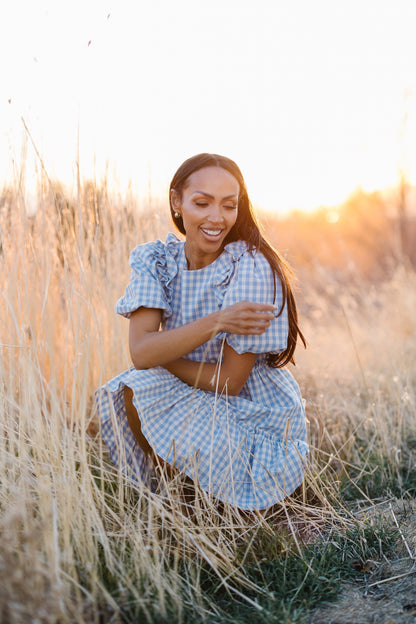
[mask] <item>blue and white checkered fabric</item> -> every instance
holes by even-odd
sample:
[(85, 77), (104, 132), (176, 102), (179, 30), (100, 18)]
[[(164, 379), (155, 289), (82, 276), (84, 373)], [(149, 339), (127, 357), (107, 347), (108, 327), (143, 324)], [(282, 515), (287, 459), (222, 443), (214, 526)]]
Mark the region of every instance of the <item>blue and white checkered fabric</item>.
[[(238, 353), (251, 352), (260, 354), (241, 393), (237, 396), (222, 396), (190, 387), (161, 367), (145, 370), (130, 369), (113, 379), (95, 394), (102, 423), (102, 434), (115, 464), (137, 481), (147, 479), (149, 472), (147, 461), (131, 433), (124, 408), (123, 389), (126, 384), (134, 391), (133, 400), (142, 424), (142, 431), (157, 454), (169, 463), (179, 467), (211, 495), (245, 509), (265, 509), (293, 492), (303, 479), (307, 450), (304, 408), (298, 385), (288, 370), (269, 368), (265, 362), (265, 354), (282, 351), (286, 346), (288, 327), (286, 309), (263, 334), (246, 336), (221, 333), (186, 356), (194, 361), (219, 362), (224, 339)], [(199, 270), (188, 271), (183, 243), (170, 233), (165, 244), (160, 241), (137, 246), (130, 255), (131, 279), (124, 296), (117, 302), (116, 311), (127, 317), (140, 306), (163, 309), (162, 330), (177, 327), (241, 300), (281, 305), (281, 289), (278, 283), (275, 302), (273, 276), (269, 263), (261, 253), (248, 251), (246, 243), (242, 241), (230, 243), (213, 263)]]

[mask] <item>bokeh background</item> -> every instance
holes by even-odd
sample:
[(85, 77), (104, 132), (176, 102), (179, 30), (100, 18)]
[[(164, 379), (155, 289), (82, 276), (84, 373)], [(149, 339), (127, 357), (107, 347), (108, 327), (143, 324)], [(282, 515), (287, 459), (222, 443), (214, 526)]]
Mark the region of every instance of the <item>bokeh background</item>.
[[(367, 192), (395, 186), (403, 173), (413, 184), (416, 179), (416, 40), (414, 36), (416, 4), (411, 0), (292, 1), (202, 0), (104, 1), (17, 0), (1, 7), (2, 36), (0, 42), (2, 77), (0, 88), (0, 176), (9, 181), (21, 161), (22, 137), (28, 136), (21, 119), (26, 123), (50, 177), (74, 186), (78, 164), (83, 178), (108, 177), (114, 185), (143, 193), (163, 194), (175, 169), (187, 156), (203, 151), (222, 153), (236, 160), (245, 174), (254, 203), (266, 210), (283, 213), (293, 208), (308, 210), (324, 205), (337, 206), (359, 187)], [(30, 146), (25, 155), (28, 180), (40, 165)]]
[[(360, 578), (353, 586), (372, 613), (359, 619), (408, 623), (415, 603), (414, 581), (416, 469), (416, 209), (416, 49), (414, 0), (290, 0), (215, 0), (89, 1), (15, 0), (0, 8), (0, 333), (0, 621), (15, 624), (127, 622), (219, 623), (331, 621), (310, 614), (317, 604), (339, 594), (342, 579)], [(202, 496), (194, 515), (184, 514), (176, 480), (170, 481), (161, 496), (135, 486), (111, 464), (97, 426), (93, 395), (96, 388), (130, 365), (127, 322), (113, 313), (129, 279), (128, 254), (135, 245), (164, 236), (169, 230), (167, 188), (172, 174), (186, 157), (202, 151), (222, 152), (239, 162), (266, 235), (295, 268), (300, 323), (309, 347), (297, 349), (294, 373), (306, 402), (310, 450), (303, 487), (267, 518), (243, 518), (232, 507), (219, 511), (214, 501)], [(340, 624), (358, 620), (349, 609), (360, 604), (354, 597), (336, 618)], [(392, 544), (398, 567), (390, 567), (384, 546)], [(384, 577), (396, 602), (374, 586)], [(406, 593), (398, 591), (393, 578), (409, 581)], [(396, 514), (408, 538), (398, 536)]]

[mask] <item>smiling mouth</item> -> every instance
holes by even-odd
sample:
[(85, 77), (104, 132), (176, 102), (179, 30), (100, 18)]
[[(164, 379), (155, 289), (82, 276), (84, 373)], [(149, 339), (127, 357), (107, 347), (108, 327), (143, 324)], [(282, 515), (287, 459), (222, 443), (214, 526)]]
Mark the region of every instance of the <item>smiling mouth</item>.
[(217, 238), (222, 234), (223, 230), (224, 229), (212, 229), (200, 228), (203, 234), (213, 238)]

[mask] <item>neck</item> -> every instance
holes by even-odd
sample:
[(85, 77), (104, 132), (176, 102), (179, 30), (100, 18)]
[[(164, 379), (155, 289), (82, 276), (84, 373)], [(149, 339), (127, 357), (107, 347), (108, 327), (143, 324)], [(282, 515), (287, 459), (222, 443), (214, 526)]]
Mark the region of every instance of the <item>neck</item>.
[(221, 249), (211, 254), (203, 254), (193, 251), (190, 245), (185, 241), (185, 253), (187, 264), (188, 270), (197, 270), (203, 268), (207, 266), (216, 260), (222, 252), (223, 250)]

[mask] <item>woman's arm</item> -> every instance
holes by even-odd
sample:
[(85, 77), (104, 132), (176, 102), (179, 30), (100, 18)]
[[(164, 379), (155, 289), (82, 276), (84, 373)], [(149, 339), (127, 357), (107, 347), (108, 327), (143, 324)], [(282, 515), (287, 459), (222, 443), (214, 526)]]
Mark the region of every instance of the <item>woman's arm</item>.
[(163, 366), (186, 355), (212, 338), (221, 331), (237, 334), (262, 334), (269, 326), (274, 317), (272, 305), (242, 301), (177, 328), (159, 331), (162, 312), (157, 309), (140, 308), (131, 315), (130, 322), (129, 344), (133, 365), (138, 369), (143, 369), (159, 366)]
[(218, 364), (211, 363), (197, 362), (182, 358), (169, 363), (163, 367), (189, 385), (199, 388), (206, 391), (211, 391), (231, 395), (235, 395), (239, 394), (248, 378), (257, 358), (257, 354), (251, 353), (238, 354), (225, 342), (223, 352), (223, 360)]

